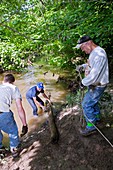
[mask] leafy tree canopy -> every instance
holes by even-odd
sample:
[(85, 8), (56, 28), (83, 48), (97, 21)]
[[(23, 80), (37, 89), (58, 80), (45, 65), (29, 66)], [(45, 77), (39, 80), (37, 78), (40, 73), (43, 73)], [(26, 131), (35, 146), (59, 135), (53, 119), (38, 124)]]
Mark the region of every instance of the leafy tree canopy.
[(49, 64), (62, 68), (70, 69), (74, 67), (78, 62), (82, 62), (79, 56), (84, 55), (81, 51), (73, 48), (76, 44), (79, 37), (85, 34), (89, 35), (93, 38), (96, 43), (105, 48), (111, 62), (111, 58), (113, 45), (113, 29), (112, 25), (113, 21), (113, 1), (103, 0), (98, 1), (94, 0), (92, 1), (84, 0), (77, 1), (67, 0), (37, 0), (2, 0), (0, 7), (0, 14), (1, 18), (0, 23), (0, 32), (1, 36), (0, 49), (0, 63), (1, 67), (5, 70), (14, 70), (19, 71), (27, 65), (28, 57), (32, 62), (36, 59), (40, 60), (40, 59), (48, 61)]

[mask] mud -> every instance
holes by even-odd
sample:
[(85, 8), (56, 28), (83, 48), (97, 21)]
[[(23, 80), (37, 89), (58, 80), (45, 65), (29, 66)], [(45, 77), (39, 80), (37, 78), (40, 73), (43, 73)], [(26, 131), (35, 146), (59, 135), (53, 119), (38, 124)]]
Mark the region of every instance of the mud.
[[(22, 145), (23, 149), (21, 153), (20, 152), (20, 157), (15, 159), (14, 161), (11, 156), (12, 155), (9, 155), (3, 159), (1, 159), (1, 163), (0, 168), (3, 170), (59, 170), (112, 170), (113, 168), (113, 149), (109, 144), (98, 132), (88, 137), (82, 137), (79, 132), (81, 126), (79, 121), (80, 115), (78, 112), (77, 107), (72, 108), (74, 109), (67, 109), (66, 111), (62, 110), (56, 118), (56, 120), (57, 126), (59, 130), (60, 134), (60, 138), (58, 144), (51, 144), (50, 141), (50, 132), (48, 124), (41, 126), (37, 129), (36, 128), (25, 137), (22, 140)], [(112, 144), (113, 140), (113, 128), (104, 126), (103, 129), (101, 129), (104, 134), (109, 139)], [(107, 122), (104, 123), (107, 124)]]

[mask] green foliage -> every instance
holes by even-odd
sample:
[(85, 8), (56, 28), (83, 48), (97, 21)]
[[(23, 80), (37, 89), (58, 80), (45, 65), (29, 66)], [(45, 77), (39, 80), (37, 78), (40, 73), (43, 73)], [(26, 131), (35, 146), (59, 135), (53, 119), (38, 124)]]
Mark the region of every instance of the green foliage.
[(61, 0), (55, 1), (57, 0), (31, 0), (27, 1), (21, 0), (22, 1), (16, 0), (1, 0), (0, 13), (1, 18), (0, 29), (1, 38), (0, 49), (1, 56), (0, 57), (0, 64), (4, 70), (20, 70), (27, 65), (27, 59), (30, 57), (33, 62), (36, 57), (36, 59), (46, 61), (50, 64), (56, 66), (60, 68), (70, 69), (79, 62), (84, 62), (83, 59), (78, 60), (78, 57), (84, 55), (81, 51), (73, 48), (76, 45), (78, 38), (84, 34), (88, 34), (93, 38), (96, 43), (105, 48), (109, 56), (112, 55), (113, 41), (113, 29), (112, 25), (113, 21), (113, 2), (104, 0), (98, 1), (87, 1), (89, 0), (81, 1), (71, 1), (67, 0), (65, 1)]
[[(101, 116), (104, 118), (108, 118), (109, 116), (113, 117), (113, 112), (112, 114), (113, 108), (113, 104), (112, 104), (113, 102), (111, 98), (111, 96), (108, 92), (104, 92), (102, 97), (99, 102), (99, 107), (101, 111)], [(84, 92), (84, 94), (88, 91), (87, 90), (86, 88), (83, 93), (83, 91), (79, 90), (78, 89), (77, 93), (69, 93), (66, 97), (66, 102), (68, 106), (68, 107), (72, 107), (76, 105), (78, 105), (79, 108), (82, 109), (81, 103), (82, 103), (83, 98), (82, 96)], [(109, 108), (108, 106), (109, 104)]]
[(66, 102), (68, 105), (68, 107), (74, 107), (72, 106), (77, 105), (81, 108), (82, 97), (81, 99), (82, 91), (80, 90), (78, 90), (77, 93), (69, 93), (66, 97)]
[(99, 102), (99, 106), (101, 110), (102, 114), (102, 116), (106, 118), (110, 116), (112, 116), (113, 118), (113, 112), (112, 114), (113, 108), (113, 103), (111, 95), (107, 92), (104, 92), (102, 97)]

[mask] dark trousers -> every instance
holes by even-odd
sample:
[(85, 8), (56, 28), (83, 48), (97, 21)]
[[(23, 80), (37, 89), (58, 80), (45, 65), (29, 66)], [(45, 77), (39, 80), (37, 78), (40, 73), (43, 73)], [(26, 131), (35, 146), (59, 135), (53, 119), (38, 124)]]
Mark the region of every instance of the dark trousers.
[[(37, 114), (38, 110), (38, 109), (33, 99), (34, 98), (30, 98), (27, 97), (26, 96), (27, 100), (31, 106), (33, 110), (33, 115), (39, 115)], [(37, 95), (36, 99), (43, 107), (44, 105), (44, 103)]]

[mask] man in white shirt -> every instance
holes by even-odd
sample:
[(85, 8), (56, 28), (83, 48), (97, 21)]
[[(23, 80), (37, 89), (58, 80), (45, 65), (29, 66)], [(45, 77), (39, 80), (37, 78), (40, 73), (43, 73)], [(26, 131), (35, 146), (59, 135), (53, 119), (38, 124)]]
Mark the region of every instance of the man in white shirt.
[(96, 130), (93, 124), (95, 124), (96, 125), (99, 120), (100, 122), (100, 110), (98, 106), (98, 102), (100, 98), (105, 90), (107, 85), (109, 82), (109, 76), (108, 61), (106, 53), (104, 49), (99, 46), (97, 46), (89, 36), (85, 35), (86, 36), (81, 37), (78, 41), (76, 48), (79, 48), (87, 54), (89, 54), (89, 56), (88, 63), (77, 67), (78, 72), (82, 67), (86, 72), (87, 69), (87, 74), (85, 78), (82, 79), (81, 86), (87, 86), (88, 88), (88, 90), (84, 97), (83, 101), (82, 102), (82, 106), (84, 114), (87, 124), (85, 129), (80, 131), (83, 136), (87, 136), (91, 134), (96, 132)]
[(26, 134), (28, 130), (27, 124), (26, 122), (26, 118), (24, 109), (22, 105), (22, 98), (19, 89), (14, 84), (15, 79), (13, 75), (12, 74), (8, 74), (4, 76), (4, 79), (3, 84), (0, 85), (0, 150), (1, 152), (3, 148), (4, 150), (3, 144), (2, 146), (3, 135), (1, 131), (3, 131), (9, 135), (10, 143), (10, 149), (13, 157), (17, 157), (19, 153), (19, 149), (20, 142), (19, 138), (18, 129), (16, 123), (14, 119), (13, 113), (10, 109), (10, 106), (13, 100), (15, 100), (18, 113), (19, 116), (23, 126), (22, 129), (22, 136)]

